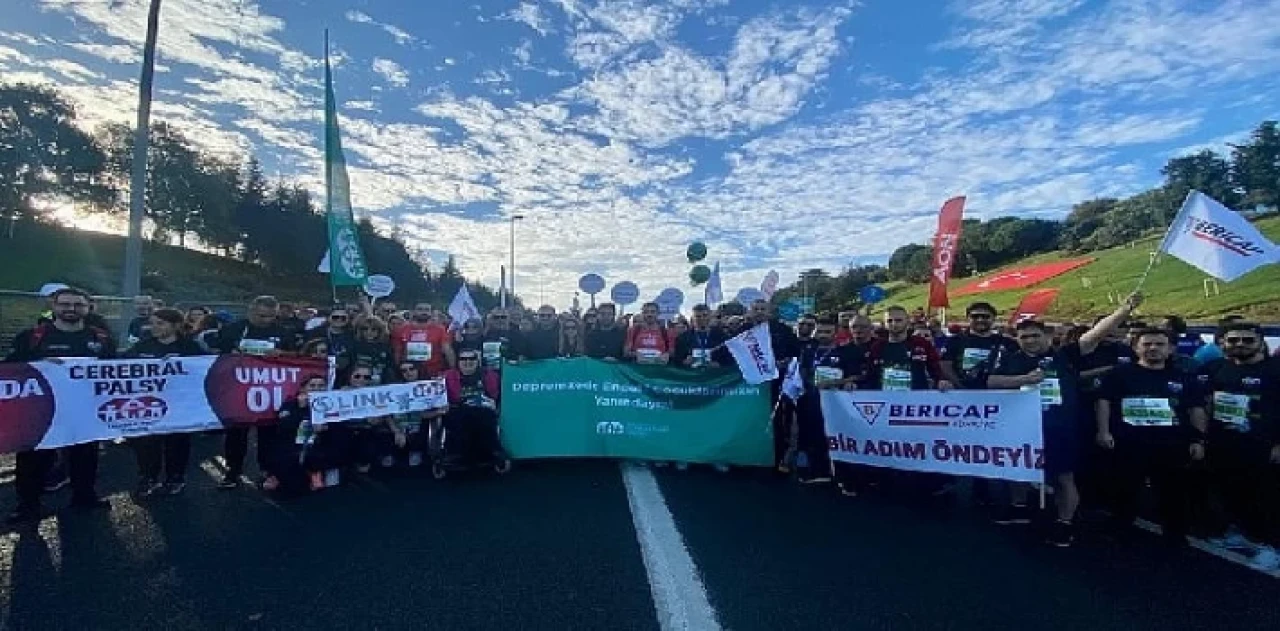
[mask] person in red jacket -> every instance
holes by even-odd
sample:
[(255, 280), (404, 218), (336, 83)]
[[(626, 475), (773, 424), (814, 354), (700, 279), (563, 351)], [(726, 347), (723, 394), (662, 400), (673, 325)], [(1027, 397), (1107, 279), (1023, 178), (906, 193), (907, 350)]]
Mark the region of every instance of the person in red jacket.
[(450, 409), (443, 420), (444, 431), (441, 449), (443, 464), (453, 466), (505, 461), (506, 457), (498, 438), (498, 404), (500, 389), (498, 374), (494, 371), (482, 368), (480, 351), (468, 349), (458, 353), (458, 367), (445, 372), (444, 376)]
[(392, 333), (391, 343), (394, 360), (397, 364), (407, 361), (418, 364), (420, 373), (428, 379), (434, 378), (455, 365), (455, 355), (451, 336), (445, 327), (433, 321), (434, 311), (430, 304), (423, 303), (415, 306), (412, 321), (402, 325)]

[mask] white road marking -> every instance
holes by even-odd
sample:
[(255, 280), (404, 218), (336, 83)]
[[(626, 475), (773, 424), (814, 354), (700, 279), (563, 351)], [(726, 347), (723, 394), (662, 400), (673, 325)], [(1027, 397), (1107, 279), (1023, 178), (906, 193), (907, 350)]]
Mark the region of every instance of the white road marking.
[[(1234, 551), (1216, 546), (1195, 537), (1187, 537), (1189, 545), (1196, 549), (1219, 558), (1245, 567), (1271, 577), (1280, 579), (1280, 571), (1262, 569), (1251, 564), (1248, 556)], [(1157, 535), (1163, 533), (1160, 525), (1141, 518), (1134, 521), (1135, 525), (1142, 529)]]
[(655, 479), (647, 468), (628, 463), (621, 463), (622, 473), (635, 529), (640, 546), (660, 627), (664, 631), (688, 630), (697, 631), (717, 631), (721, 629), (715, 612), (710, 603), (698, 570), (687, 549)]

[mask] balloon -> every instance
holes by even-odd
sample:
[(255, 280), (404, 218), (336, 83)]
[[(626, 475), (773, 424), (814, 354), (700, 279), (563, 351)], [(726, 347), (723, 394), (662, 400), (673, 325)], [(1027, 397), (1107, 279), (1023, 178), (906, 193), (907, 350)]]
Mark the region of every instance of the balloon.
[(695, 263), (704, 259), (707, 255), (707, 246), (701, 242), (694, 242), (688, 246), (687, 253), (687, 258), (691, 263)]
[(699, 264), (693, 267), (690, 271), (689, 276), (692, 284), (696, 286), (705, 283), (710, 279), (711, 271), (708, 266)]

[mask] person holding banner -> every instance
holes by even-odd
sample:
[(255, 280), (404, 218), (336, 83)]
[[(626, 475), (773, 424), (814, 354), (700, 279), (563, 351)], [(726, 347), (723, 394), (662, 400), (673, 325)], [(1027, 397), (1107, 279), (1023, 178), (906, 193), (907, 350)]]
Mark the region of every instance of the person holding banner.
[[(424, 455), (427, 450), (430, 432), (428, 427), (424, 427), (424, 422), (434, 422), (441, 417), (447, 410), (441, 409), (424, 412), (414, 412), (395, 415), (393, 419), (395, 425), (405, 436), (404, 444), (400, 450), (406, 456), (405, 461), (408, 467), (413, 468), (421, 466), (424, 461)], [(405, 383), (412, 383), (422, 380), (418, 365), (412, 362), (404, 362), (399, 366), (400, 382)]]
[(558, 357), (565, 358), (580, 357), (584, 355), (584, 338), (581, 321), (570, 313), (564, 317), (560, 324), (561, 332)]
[(588, 357), (608, 361), (618, 361), (624, 358), (627, 333), (626, 329), (618, 324), (616, 317), (616, 306), (612, 303), (603, 303), (597, 307), (595, 324), (587, 329), (585, 339), (585, 352)]
[(352, 365), (365, 365), (372, 369), (372, 385), (379, 385), (394, 382), (396, 374), (396, 364), (392, 357), (388, 325), (378, 316), (362, 318), (357, 327), (358, 336), (351, 348)]
[(1174, 347), (1171, 335), (1163, 329), (1147, 329), (1137, 335), (1138, 362), (1118, 366), (1105, 377), (1095, 407), (1097, 435), (1096, 442), (1103, 449), (1114, 454), (1115, 470), (1109, 484), (1113, 497), (1114, 524), (1121, 536), (1127, 535), (1137, 515), (1139, 493), (1147, 479), (1156, 488), (1163, 534), (1172, 543), (1184, 544), (1187, 533), (1189, 506), (1196, 481), (1192, 465), (1204, 460), (1207, 442), (1208, 420), (1204, 405), (1205, 398), (1198, 378), (1177, 368), (1171, 359)]
[(1200, 370), (1200, 380), (1205, 384), (1212, 413), (1211, 435), (1213, 446), (1208, 459), (1216, 490), (1225, 513), (1215, 529), (1224, 535), (1214, 541), (1223, 547), (1256, 550), (1251, 563), (1265, 569), (1280, 569), (1280, 555), (1274, 548), (1280, 541), (1280, 520), (1276, 510), (1280, 505), (1280, 359), (1266, 355), (1261, 327), (1254, 323), (1239, 321), (1225, 326), (1221, 336), (1227, 358), (1210, 363)]
[(277, 425), (281, 439), (274, 444), (269, 456), (270, 470), (275, 473), (264, 481), (263, 489), (267, 491), (277, 491), (285, 495), (297, 495), (307, 490), (316, 491), (325, 487), (325, 471), (337, 466), (335, 459), (327, 450), (322, 438), (327, 432), (328, 425), (313, 426), (310, 419), (311, 413), (309, 403), (310, 394), (327, 390), (327, 376), (316, 374), (301, 378), (300, 390), (297, 399), (284, 403), (277, 415)]
[(720, 329), (712, 329), (711, 324), (711, 310), (706, 304), (699, 304), (693, 307), (692, 326), (675, 339), (671, 360), (673, 365), (696, 369), (733, 364), (732, 359), (723, 345), (727, 338)]
[(649, 302), (643, 305), (641, 309), (641, 320), (633, 324), (627, 335), (625, 350), (626, 356), (639, 364), (665, 364), (669, 362), (671, 345), (664, 327), (658, 319), (660, 308), (656, 303)]
[[(791, 464), (788, 460), (791, 452), (792, 420), (794, 416), (794, 406), (787, 397), (782, 396), (782, 384), (792, 360), (799, 357), (800, 342), (794, 330), (776, 318), (772, 304), (767, 300), (754, 300), (745, 319), (739, 322), (730, 317), (728, 335), (733, 336), (754, 326), (766, 325), (779, 377), (770, 382), (772, 399), (775, 403), (772, 424), (776, 469), (779, 474), (789, 474)], [(730, 305), (725, 305), (729, 310), (734, 308)]]
[[(837, 339), (833, 339), (838, 345), (836, 352), (837, 366), (843, 376), (841, 381), (824, 380), (820, 388), (838, 388), (846, 390), (871, 389), (874, 385), (871, 378), (871, 346), (874, 328), (871, 319), (864, 315), (854, 313), (847, 322), (848, 334), (846, 343), (840, 345)], [(841, 494), (847, 497), (856, 497), (858, 493), (857, 486), (859, 479), (871, 480), (879, 475), (877, 468), (864, 465), (857, 465), (845, 462), (834, 462), (833, 467), (834, 478)]]
[[(80, 290), (64, 286), (49, 296), (54, 312), (54, 320), (19, 333), (13, 340), (12, 350), (5, 362), (29, 362), (46, 360), (57, 363), (61, 358), (86, 357), (105, 359), (114, 357), (116, 350), (115, 341), (109, 331), (88, 325), (85, 318), (90, 306), (90, 295)], [(8, 523), (21, 523), (43, 518), (41, 500), (46, 474), (55, 464), (58, 452), (54, 450), (34, 450), (16, 453), (15, 484), (18, 500), (15, 510), (8, 516)], [(99, 455), (97, 443), (84, 443), (66, 449), (72, 493), (71, 505), (76, 508), (91, 509), (110, 508), (107, 500), (99, 498), (95, 489)]]
[[(140, 476), (136, 492), (137, 497), (147, 497), (163, 490), (166, 495), (179, 495), (186, 487), (185, 477), (191, 450), (191, 433), (174, 433), (170, 434), (140, 436), (129, 440), (136, 454)], [(183, 314), (176, 309), (157, 309), (152, 313), (149, 328), (149, 335), (137, 342), (123, 357), (133, 359), (155, 359), (176, 356), (196, 356), (205, 354), (193, 340), (180, 334), (184, 320)], [(165, 475), (163, 485), (160, 476), (163, 467)]]
[[(271, 356), (296, 350), (293, 335), (278, 322), (279, 301), (271, 296), (259, 296), (250, 302), (247, 319), (225, 326), (218, 334), (219, 350), (223, 353), (239, 353), (248, 355)], [(241, 484), (244, 462), (248, 452), (249, 426), (227, 427), (224, 443), (224, 461), (227, 469), (217, 488), (224, 490), (234, 490)], [(272, 425), (257, 426), (257, 463), (265, 481), (269, 469), (267, 456), (271, 452), (277, 429)]]
[(521, 359), (534, 360), (552, 359), (558, 355), (560, 344), (560, 323), (555, 308), (549, 305), (543, 305), (538, 309), (536, 322), (533, 329), (521, 336), (522, 345), (517, 351)]
[[(849, 368), (848, 355), (840, 351), (848, 346), (839, 346), (835, 343), (836, 321), (828, 316), (817, 319), (806, 315), (801, 321), (799, 327), (802, 333), (799, 367), (804, 390), (796, 404), (797, 434), (797, 450), (805, 455), (808, 464), (799, 473), (799, 481), (803, 484), (826, 484), (832, 481), (832, 467), (819, 394), (820, 389), (842, 388), (852, 378), (856, 378), (855, 374), (846, 375), (845, 369)], [(812, 340), (804, 339), (804, 331), (812, 326), (813, 331)]]

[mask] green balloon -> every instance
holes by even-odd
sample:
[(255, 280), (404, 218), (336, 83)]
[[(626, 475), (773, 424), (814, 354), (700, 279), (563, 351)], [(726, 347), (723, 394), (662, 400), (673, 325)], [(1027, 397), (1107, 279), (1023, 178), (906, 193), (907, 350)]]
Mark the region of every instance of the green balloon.
[(706, 245), (701, 242), (694, 242), (687, 247), (687, 258), (691, 263), (695, 263), (706, 258), (708, 251)]
[(705, 265), (695, 265), (690, 271), (689, 276), (693, 285), (700, 285), (707, 282), (712, 274), (710, 268)]

